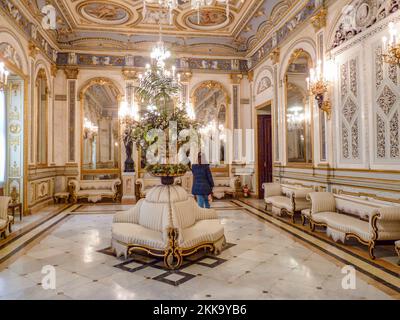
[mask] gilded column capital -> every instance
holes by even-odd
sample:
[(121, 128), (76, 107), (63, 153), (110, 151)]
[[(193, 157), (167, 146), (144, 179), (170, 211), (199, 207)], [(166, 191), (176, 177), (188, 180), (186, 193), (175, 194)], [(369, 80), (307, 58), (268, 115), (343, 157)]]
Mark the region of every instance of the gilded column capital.
[(57, 65), (53, 63), (51, 66), (51, 75), (54, 77), (58, 76), (57, 75), (58, 70)]
[(328, 12), (326, 8), (321, 8), (310, 20), (316, 32), (325, 27), (326, 27), (327, 19), (327, 12)]
[(35, 58), (37, 54), (40, 50), (36, 44), (31, 40), (30, 39), (28, 46), (29, 56), (33, 58)]
[(232, 84), (240, 84), (240, 83), (243, 78), (243, 74), (239, 73), (240, 74), (231, 74), (230, 78), (231, 77)]
[(192, 72), (190, 71), (182, 71), (178, 73), (180, 76), (181, 83), (182, 82), (190, 82), (190, 81), (192, 77)]
[(123, 68), (122, 70), (122, 74), (124, 78), (124, 80), (128, 81), (129, 80), (136, 80), (137, 78), (137, 71), (135, 69), (131, 68)]
[(281, 49), (277, 48), (275, 49), (270, 53), (268, 57), (270, 58), (273, 63), (274, 64), (278, 64), (280, 60), (280, 50)]
[(77, 79), (79, 73), (79, 69), (76, 67), (68, 67), (64, 69), (64, 72), (67, 79)]
[(247, 75), (248, 79), (250, 82), (254, 81), (254, 71), (252, 70), (250, 71), (249, 71)]

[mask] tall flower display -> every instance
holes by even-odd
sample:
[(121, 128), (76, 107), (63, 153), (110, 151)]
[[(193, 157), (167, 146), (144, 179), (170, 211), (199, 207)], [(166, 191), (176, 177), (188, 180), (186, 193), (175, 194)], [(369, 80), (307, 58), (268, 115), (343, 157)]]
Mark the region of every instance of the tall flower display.
[(171, 71), (164, 69), (164, 64), (154, 63), (152, 66), (148, 65), (145, 72), (140, 78), (139, 85), (135, 90), (136, 97), (142, 106), (146, 106), (141, 110), (139, 119), (130, 116), (129, 121), (124, 121), (125, 129), (123, 135), (123, 141), (132, 141), (138, 149), (146, 155), (146, 170), (155, 176), (160, 176), (165, 184), (173, 182), (173, 177), (182, 175), (189, 169), (187, 163), (183, 163), (179, 161), (178, 153), (182, 146), (190, 141), (194, 136), (190, 134), (182, 135), (181, 132), (198, 132), (199, 125), (187, 108), (181, 101), (180, 97), (181, 93), (181, 86), (174, 67)]

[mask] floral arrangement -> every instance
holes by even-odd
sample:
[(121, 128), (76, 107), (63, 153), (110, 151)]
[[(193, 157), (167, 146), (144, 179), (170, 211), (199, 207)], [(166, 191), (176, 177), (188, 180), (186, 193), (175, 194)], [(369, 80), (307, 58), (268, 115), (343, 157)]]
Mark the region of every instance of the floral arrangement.
[[(151, 67), (153, 68), (147, 70), (144, 76), (141, 78), (139, 87), (135, 88), (135, 94), (140, 100), (142, 105), (148, 106), (146, 110), (141, 111), (141, 117), (139, 121), (133, 120), (125, 121), (125, 128), (123, 136), (124, 142), (131, 142), (135, 144), (137, 148), (146, 153), (149, 147), (157, 141), (158, 137), (151, 133), (156, 129), (164, 131), (167, 141), (169, 137), (169, 128), (171, 122), (176, 122), (177, 126), (177, 133), (187, 129), (191, 129), (198, 130), (200, 124), (196, 121), (191, 119), (188, 114), (185, 106), (179, 103), (178, 98), (181, 88), (180, 84), (175, 77), (156, 66)], [(178, 164), (153, 164), (146, 167), (147, 171), (157, 176), (173, 176), (182, 175), (189, 170), (188, 165)], [(189, 137), (184, 141), (178, 139), (177, 144), (178, 149), (191, 138)], [(167, 145), (167, 155), (168, 153), (168, 142)]]

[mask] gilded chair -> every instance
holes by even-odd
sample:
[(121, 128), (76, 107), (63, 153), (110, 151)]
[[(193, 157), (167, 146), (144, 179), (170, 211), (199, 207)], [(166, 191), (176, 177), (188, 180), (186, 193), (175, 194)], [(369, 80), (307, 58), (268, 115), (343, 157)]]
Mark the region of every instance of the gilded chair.
[(13, 217), (8, 215), (8, 207), (11, 200), (11, 198), (7, 196), (0, 196), (0, 237), (4, 237), (5, 238), (7, 234), (6, 235), (7, 230), (7, 228), (10, 233), (11, 231), (11, 225)]

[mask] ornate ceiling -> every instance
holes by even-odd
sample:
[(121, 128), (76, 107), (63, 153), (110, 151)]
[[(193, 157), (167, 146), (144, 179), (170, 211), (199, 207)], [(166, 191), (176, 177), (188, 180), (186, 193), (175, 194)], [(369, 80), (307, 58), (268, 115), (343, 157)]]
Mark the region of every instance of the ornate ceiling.
[(298, 0), (230, 0), (230, 15), (226, 17), (225, 4), (217, 0), (211, 6), (201, 10), (199, 19), (196, 11), (191, 9), (190, 2), (179, 1), (179, 7), (175, 10), (172, 25), (167, 11), (160, 11), (158, 0), (153, 0), (153, 4), (148, 5), (146, 15), (143, 17), (143, 0), (21, 0), (29, 11), (40, 22), (43, 16), (40, 11), (42, 7), (48, 3), (52, 4), (57, 10), (57, 30), (46, 31), (61, 50), (107, 51), (132, 50), (146, 52), (158, 39), (160, 22), (164, 39), (175, 53), (218, 55), (243, 55), (255, 45), (255, 41), (260, 38), (260, 31), (272, 26), (276, 19), (283, 16)]

